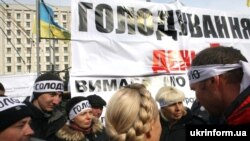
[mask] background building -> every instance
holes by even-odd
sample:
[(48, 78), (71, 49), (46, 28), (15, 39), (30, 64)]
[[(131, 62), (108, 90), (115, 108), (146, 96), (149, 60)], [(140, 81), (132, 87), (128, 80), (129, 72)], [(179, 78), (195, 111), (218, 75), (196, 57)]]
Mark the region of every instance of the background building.
[[(30, 73), (36, 73), (37, 71), (36, 35), (32, 29), (35, 24), (36, 6), (34, 5), (20, 5), (12, 4), (10, 5), (0, 4), (0, 68), (0, 75), (8, 75)], [(43, 72), (50, 71), (53, 69), (60, 74), (61, 77), (64, 78), (65, 72), (70, 68), (71, 64), (71, 54), (70, 41), (64, 40), (41, 39), (40, 44), (40, 49), (39, 53), (40, 61), (40, 71)], [(54, 20), (60, 25), (70, 31), (70, 7), (65, 7), (59, 6), (55, 7), (48, 5), (54, 9)]]

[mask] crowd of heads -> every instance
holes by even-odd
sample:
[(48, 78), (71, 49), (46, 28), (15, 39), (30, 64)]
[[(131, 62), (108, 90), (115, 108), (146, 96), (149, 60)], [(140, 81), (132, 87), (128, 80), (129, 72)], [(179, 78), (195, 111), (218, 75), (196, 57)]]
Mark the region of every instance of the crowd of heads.
[[(187, 114), (187, 108), (182, 104), (185, 98), (185, 94), (177, 88), (170, 86), (164, 86), (158, 89), (155, 99), (143, 84), (135, 83), (121, 88), (115, 92), (107, 103), (103, 98), (97, 95), (90, 95), (86, 97), (81, 96), (73, 97), (68, 101), (65, 107), (65, 112), (68, 122), (69, 127), (76, 130), (83, 130), (83, 133), (89, 133), (104, 127), (93, 128), (93, 122), (99, 119), (103, 112), (103, 108), (106, 107), (105, 116), (105, 129), (108, 136), (112, 141), (159, 141), (162, 130), (160, 116), (171, 124), (175, 123)], [(240, 51), (231, 47), (225, 47), (221, 46), (216, 48), (208, 48), (199, 52), (193, 60), (190, 68), (188, 72), (190, 83), (190, 88), (195, 91), (197, 101), (202, 106), (213, 116), (221, 116), (239, 95), (243, 91), (249, 86), (250, 76), (246, 76), (247, 72), (245, 68), (247, 60)], [(5, 87), (0, 82), (0, 138), (8, 141), (15, 140), (20, 140), (11, 137), (30, 139), (28, 138), (35, 133), (29, 124), (32, 119), (32, 114), (29, 108), (23, 103), (15, 99), (5, 96)], [(33, 93), (29, 100), (34, 106), (43, 112), (52, 112), (56, 106), (58, 106), (62, 100), (62, 95), (64, 90), (63, 81), (59, 76), (52, 73), (46, 73), (41, 75), (35, 80)], [(235, 117), (231, 117), (229, 123), (235, 124)], [(20, 127), (18, 131), (14, 129)]]

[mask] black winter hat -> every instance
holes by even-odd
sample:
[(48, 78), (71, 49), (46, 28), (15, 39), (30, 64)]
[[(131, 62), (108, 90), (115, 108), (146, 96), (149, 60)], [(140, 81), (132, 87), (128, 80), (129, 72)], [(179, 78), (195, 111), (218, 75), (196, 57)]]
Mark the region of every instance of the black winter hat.
[(1, 97), (0, 98), (0, 132), (4, 130), (13, 124), (26, 117), (31, 117), (31, 115), (32, 115), (30, 110), (25, 104), (20, 102), (19, 100), (10, 98), (11, 97), (3, 96)]
[(55, 80), (62, 81), (62, 79), (57, 75), (51, 72), (47, 72), (45, 73), (40, 75), (35, 81), (35, 82), (47, 80)]
[(81, 96), (76, 96), (78, 97), (74, 97), (69, 100), (66, 104), (66, 113), (69, 119), (71, 120), (77, 115), (81, 112), (87, 109), (91, 108), (91, 104), (89, 102), (88, 98)]
[(95, 95), (90, 95), (86, 98), (88, 98), (91, 105), (93, 107), (103, 108), (103, 106), (106, 106), (106, 103), (104, 99), (103, 100), (100, 96), (93, 94)]
[(63, 82), (61, 78), (57, 75), (51, 72), (47, 72), (39, 76), (35, 81), (33, 88), (33, 96), (32, 94), (31, 101), (32, 101), (36, 99), (41, 95), (47, 92), (59, 92), (63, 93), (64, 89)]

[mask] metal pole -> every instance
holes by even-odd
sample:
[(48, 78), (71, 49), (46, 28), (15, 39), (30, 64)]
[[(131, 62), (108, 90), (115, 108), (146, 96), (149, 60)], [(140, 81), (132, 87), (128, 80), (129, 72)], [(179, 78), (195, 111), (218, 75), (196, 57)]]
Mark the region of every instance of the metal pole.
[(40, 59), (39, 55), (40, 49), (39, 45), (40, 43), (40, 0), (36, 0), (36, 47), (37, 63), (37, 76), (39, 76), (40, 72)]
[(53, 41), (51, 46), (51, 41), (50, 44), (50, 61), (51, 71), (54, 72), (55, 72), (55, 39), (51, 40)]

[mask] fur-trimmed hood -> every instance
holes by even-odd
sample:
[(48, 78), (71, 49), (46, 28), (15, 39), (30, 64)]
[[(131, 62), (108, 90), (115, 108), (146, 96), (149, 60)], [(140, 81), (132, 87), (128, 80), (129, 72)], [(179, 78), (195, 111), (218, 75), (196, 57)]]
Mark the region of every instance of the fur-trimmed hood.
[[(71, 128), (70, 128), (68, 124), (65, 124), (56, 134), (57, 138), (62, 139), (60, 140), (71, 141), (88, 141), (88, 140), (83, 132), (77, 131)], [(97, 136), (96, 134), (99, 132), (103, 132), (103, 128), (102, 124), (99, 119), (95, 118), (93, 118), (92, 123), (93, 123), (92, 126), (92, 130), (90, 134), (93, 136)]]

